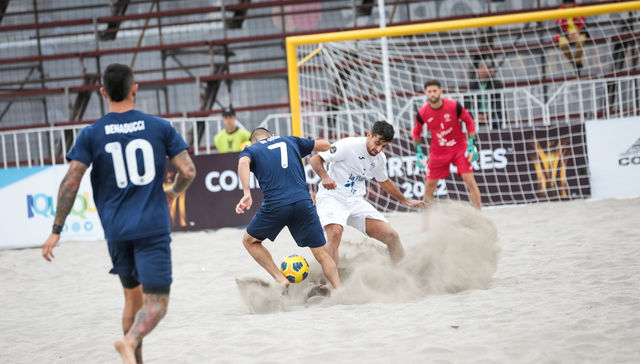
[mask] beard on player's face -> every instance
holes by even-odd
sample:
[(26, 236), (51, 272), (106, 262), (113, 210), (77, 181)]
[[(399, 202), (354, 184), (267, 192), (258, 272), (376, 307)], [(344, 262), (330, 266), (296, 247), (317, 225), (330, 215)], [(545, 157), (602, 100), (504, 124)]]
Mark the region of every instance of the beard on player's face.
[(424, 91), (425, 96), (426, 96), (429, 103), (433, 104), (437, 104), (440, 102), (441, 98), (442, 91), (440, 87), (433, 85), (429, 85)]
[(374, 136), (368, 135), (367, 140), (366, 147), (368, 152), (371, 156), (375, 156), (377, 155), (385, 149), (389, 143), (389, 142), (384, 141), (379, 135)]

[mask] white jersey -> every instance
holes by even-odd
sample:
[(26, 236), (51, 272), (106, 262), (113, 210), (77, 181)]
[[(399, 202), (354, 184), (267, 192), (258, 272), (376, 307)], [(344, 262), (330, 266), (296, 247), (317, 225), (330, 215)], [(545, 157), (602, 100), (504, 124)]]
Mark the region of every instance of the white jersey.
[(386, 163), (386, 156), (382, 152), (375, 156), (370, 155), (366, 147), (366, 137), (349, 137), (335, 142), (328, 151), (318, 153), (328, 165), (327, 171), (329, 176), (336, 182), (337, 186), (335, 190), (326, 190), (320, 183), (319, 190), (319, 195), (328, 192), (335, 193), (348, 198), (359, 197), (363, 197), (366, 192), (365, 180), (369, 180), (374, 178), (379, 182), (385, 182), (388, 178)]

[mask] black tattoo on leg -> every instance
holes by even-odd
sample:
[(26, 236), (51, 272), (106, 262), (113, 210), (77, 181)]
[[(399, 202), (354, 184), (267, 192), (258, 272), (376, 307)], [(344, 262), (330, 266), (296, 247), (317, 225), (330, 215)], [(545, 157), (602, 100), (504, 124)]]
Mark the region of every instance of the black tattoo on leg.
[(143, 337), (153, 330), (161, 319), (166, 315), (169, 297), (168, 295), (162, 295), (144, 294), (144, 306), (137, 312), (135, 321), (130, 331), (134, 338), (140, 343)]

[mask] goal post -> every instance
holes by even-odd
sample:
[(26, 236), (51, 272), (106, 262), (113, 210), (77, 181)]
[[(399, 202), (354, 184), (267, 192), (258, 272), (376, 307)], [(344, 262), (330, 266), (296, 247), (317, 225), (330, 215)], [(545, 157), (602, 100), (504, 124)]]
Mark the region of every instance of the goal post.
[[(415, 183), (425, 175), (411, 166), (410, 134), (416, 109), (426, 102), (421, 87), (427, 78), (438, 78), (443, 85), (444, 96), (464, 103), (477, 121), (482, 159), (474, 166), (485, 204), (494, 205), (589, 197), (588, 167), (583, 123), (587, 120), (638, 114), (638, 62), (612, 54), (613, 45), (639, 41), (640, 35), (634, 24), (640, 9), (640, 1), (623, 2), (563, 9), (369, 29), (288, 37), (286, 41), (291, 117), (291, 133), (296, 136), (328, 139), (333, 141), (346, 136), (362, 136), (375, 119), (385, 119), (386, 102), (392, 102), (396, 139), (388, 152), (390, 177), (404, 176), (396, 180), (408, 197), (420, 198), (424, 188)], [(553, 20), (588, 16), (584, 30), (589, 38), (564, 44), (553, 35), (559, 31)], [(457, 199), (467, 199), (465, 189), (454, 172), (436, 192)], [(391, 85), (383, 84), (381, 36), (388, 40)], [(398, 206), (386, 194), (371, 187), (370, 198), (382, 209), (396, 210)], [(492, 79), (500, 80), (500, 87), (486, 89), (480, 74), (482, 66)], [(384, 85), (391, 88), (392, 100), (385, 100)]]

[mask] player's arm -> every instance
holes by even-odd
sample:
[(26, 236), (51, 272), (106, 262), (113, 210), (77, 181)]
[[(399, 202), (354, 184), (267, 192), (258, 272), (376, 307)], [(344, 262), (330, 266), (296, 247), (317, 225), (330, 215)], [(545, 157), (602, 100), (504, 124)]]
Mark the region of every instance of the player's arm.
[(415, 117), (413, 130), (412, 135), (412, 142), (414, 147), (420, 146), (422, 142), (422, 135), (424, 124), (424, 122), (421, 117), (420, 112), (418, 112)]
[(421, 142), (422, 144), (422, 134), (424, 123), (419, 111), (418, 111), (415, 118), (413, 131), (412, 136), (412, 141), (414, 148), (416, 151), (416, 166), (420, 169), (426, 168), (427, 164), (426, 156), (422, 151)]
[(466, 126), (467, 133), (468, 137), (467, 142), (467, 149), (465, 155), (471, 163), (472, 162), (477, 161), (479, 157), (478, 150), (477, 146), (475, 145), (476, 137), (475, 123), (470, 113), (459, 103), (457, 103), (459, 118)]
[(88, 167), (86, 164), (78, 161), (72, 160), (70, 164), (69, 168), (60, 185), (58, 194), (57, 205), (52, 232), (42, 246), (42, 256), (48, 261), (55, 257), (52, 252), (53, 249), (60, 239), (60, 233), (67, 217), (74, 204), (78, 189), (83, 176)]
[(326, 151), (330, 149), (331, 145), (328, 141), (319, 139), (321, 140), (315, 140), (315, 142), (313, 150), (315, 152), (322, 152)]
[(383, 182), (378, 182), (381, 188), (388, 193), (394, 198), (401, 203), (407, 206), (412, 207), (426, 207), (426, 202), (419, 200), (410, 200), (406, 198), (393, 182), (389, 178)]
[(456, 105), (458, 117), (461, 121), (465, 124), (468, 137), (476, 136), (476, 126), (472, 116), (468, 111), (461, 103), (457, 102)]
[(172, 162), (178, 171), (174, 180), (174, 184), (165, 191), (168, 199), (172, 200), (176, 198), (186, 190), (195, 178), (196, 174), (196, 169), (190, 156), (186, 150), (183, 150), (171, 159)]
[(250, 187), (250, 165), (251, 161), (250, 157), (246, 156), (242, 156), (239, 160), (238, 165), (238, 175), (243, 189), (244, 195), (236, 206), (235, 210), (237, 214), (242, 214), (247, 210), (251, 208), (252, 202)]
[(327, 190), (335, 189), (337, 186), (336, 182), (330, 177), (324, 167), (324, 159), (319, 155), (321, 154), (317, 154), (310, 159), (310, 164), (314, 170), (318, 175), (321, 179), (321, 182), (324, 188), (329, 189)]

